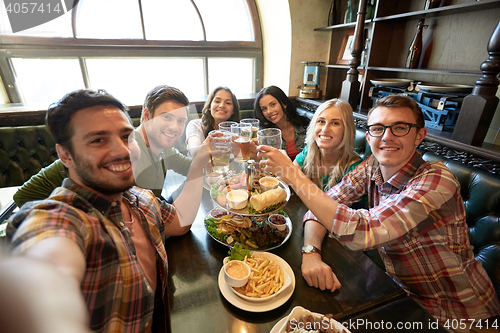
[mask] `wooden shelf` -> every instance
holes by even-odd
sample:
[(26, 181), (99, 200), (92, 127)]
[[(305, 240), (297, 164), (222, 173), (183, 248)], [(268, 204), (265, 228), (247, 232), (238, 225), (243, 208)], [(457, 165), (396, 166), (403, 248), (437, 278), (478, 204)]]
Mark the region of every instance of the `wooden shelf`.
[(482, 76), (482, 72), (479, 70), (449, 70), (443, 69), (445, 70), (433, 69), (413, 69), (401, 68), (379, 67), (374, 67), (368, 66), (367, 68), (368, 70), (379, 71), (393, 72), (408, 73), (429, 74), (450, 75), (459, 75), (479, 77)]
[(483, 10), (500, 7), (500, 1), (496, 0), (481, 0), (483, 1), (478, 1), (452, 5), (425, 10), (408, 12), (406, 13), (374, 18), (373, 22), (389, 21), (411, 19), (429, 18), (434, 17), (448, 15), (452, 15), (469, 12)]
[[(367, 82), (374, 78), (408, 78), (436, 83), (473, 85), (486, 74), (479, 70), (484, 62), (491, 58), (487, 49), (492, 33), (496, 28), (500, 11), (500, 0), (458, 0), (451, 5), (424, 10), (425, 0), (405, 1), (377, 0), (375, 18), (364, 21), (367, 32), (365, 38), (370, 38), (367, 66), (358, 68), (362, 74), (359, 101), (357, 96), (349, 97), (357, 91), (346, 90), (351, 94), (346, 94), (353, 105), (353, 109), (367, 109), (372, 105)], [(340, 96), (345, 86), (346, 74), (350, 68), (349, 65), (336, 65), (338, 53), (343, 52), (342, 45), (344, 31), (355, 28), (357, 23), (349, 23), (314, 29), (317, 31), (331, 31), (330, 56), (327, 64), (322, 67), (328, 68), (324, 94), (326, 99)], [(422, 69), (412, 69), (404, 68), (409, 45), (413, 41), (416, 21), (428, 18), (428, 29), (424, 35), (421, 63)], [(451, 137), (464, 142), (471, 142), (469, 137), (461, 138), (456, 135), (440, 133), (439, 137), (451, 141)], [(476, 115), (469, 106), (466, 113)], [(447, 146), (453, 146), (453, 143), (446, 142)], [(342, 14), (345, 6), (339, 9)], [(477, 133), (478, 125), (473, 130)], [(489, 117), (492, 112), (488, 109)]]
[[(483, 73), (479, 70), (467, 70), (429, 69), (412, 69), (402, 68), (380, 67), (374, 67), (370, 66), (366, 67), (360, 66), (358, 68), (359, 70), (366, 69), (374, 71), (396, 72), (403, 73), (431, 74), (448, 75), (454, 75), (467, 76), (480, 77)], [(321, 67), (340, 69), (347, 69), (351, 68), (347, 65), (335, 65), (328, 64), (324, 65), (321, 65)]]
[[(327, 31), (331, 30), (354, 29), (356, 25), (356, 22), (351, 22), (353, 23), (339, 24), (331, 26), (318, 28), (314, 29), (314, 31)], [(369, 20), (365, 20), (365, 28), (369, 25), (370, 25), (372, 21), (371, 19)]]
[[(369, 20), (365, 20), (365, 27), (369, 25), (373, 22), (394, 21), (398, 20), (413, 19), (428, 18), (440, 16), (451, 15), (489, 9), (492, 8), (496, 8), (500, 7), (500, 0), (481, 0), (483, 1), (478, 1), (440, 7), (427, 10), (415, 11), (399, 14), (374, 18)], [(314, 31), (325, 31), (334, 30), (351, 29), (355, 27), (356, 21), (351, 23), (334, 25), (332, 26), (316, 28)]]
[[(336, 64), (331, 65), (327, 64), (328, 65), (322, 65), (321, 67), (331, 68), (344, 69), (348, 69), (351, 68), (347, 65), (334, 65)], [(358, 69), (365, 69), (365, 67), (363, 66), (359, 66)]]

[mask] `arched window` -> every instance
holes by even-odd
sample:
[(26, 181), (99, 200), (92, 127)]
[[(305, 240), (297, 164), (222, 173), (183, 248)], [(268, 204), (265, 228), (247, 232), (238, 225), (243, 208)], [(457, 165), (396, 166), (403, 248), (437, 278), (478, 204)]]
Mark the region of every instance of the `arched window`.
[[(44, 108), (61, 98), (66, 92), (80, 88), (105, 89), (130, 106), (141, 104), (147, 92), (157, 84), (169, 84), (183, 90), (190, 99), (199, 99), (219, 85), (229, 86), (237, 96), (256, 92), (261, 88), (262, 44), (260, 25), (254, 0), (79, 0), (74, 9), (50, 21), (22, 31), (12, 32), (8, 14), (17, 9), (0, 4), (0, 73), (10, 103), (41, 104)], [(68, 4), (72, 0), (60, 2)]]

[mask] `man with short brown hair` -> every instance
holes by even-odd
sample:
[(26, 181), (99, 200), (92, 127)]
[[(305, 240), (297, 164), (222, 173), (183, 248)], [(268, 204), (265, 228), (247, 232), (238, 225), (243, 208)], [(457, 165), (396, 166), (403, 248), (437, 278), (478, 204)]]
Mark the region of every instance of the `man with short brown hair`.
[(155, 197), (150, 191), (135, 187), (133, 169), (139, 160), (139, 148), (134, 137), (135, 130), (126, 111), (112, 96), (102, 93), (84, 90), (79, 90), (69, 94), (47, 111), (47, 125), (55, 139), (58, 156), (68, 171), (68, 177), (46, 200), (28, 202), (9, 221), (7, 232), (14, 253), (46, 261), (65, 274), (80, 287), (90, 318), (89, 328), (95, 332), (168, 332), (168, 296), (166, 292), (168, 272), (167, 256), (163, 240), (166, 235), (181, 235), (188, 232), (198, 211), (191, 208), (201, 201), (202, 183), (202, 170), (208, 160), (208, 151), (205, 146), (194, 161), (188, 177), (190, 181), (186, 188), (196, 188), (189, 195), (189, 201), (175, 207)]
[[(314, 185), (277, 151), (265, 146), (258, 147), (267, 164), (266, 171), (271, 171), (284, 178), (293, 188), (310, 210), (304, 217), (304, 240), (302, 274), (310, 286), (333, 291), (340, 288), (340, 283), (330, 267), (321, 260), (321, 244), (326, 233), (335, 238), (352, 250), (378, 249), (388, 273), (404, 287), (407, 292), (433, 316), (441, 321), (467, 319), (485, 319), (500, 315), (500, 307), (497, 296), (490, 280), (480, 262), (475, 259), (468, 239), (464, 205), (460, 193), (460, 185), (449, 169), (439, 162), (425, 162), (416, 148), (426, 136), (427, 131), (423, 123), (423, 115), (418, 105), (407, 97), (392, 95), (378, 100), (368, 115), (366, 137), (373, 154), (343, 178), (341, 182), (325, 193), (310, 190)], [(367, 194), (369, 209), (350, 209), (350, 205), (358, 201)]]

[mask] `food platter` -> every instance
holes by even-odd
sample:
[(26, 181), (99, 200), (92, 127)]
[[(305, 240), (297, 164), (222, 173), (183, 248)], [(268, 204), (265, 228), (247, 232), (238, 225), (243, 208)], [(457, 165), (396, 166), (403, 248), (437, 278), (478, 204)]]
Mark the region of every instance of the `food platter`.
[(371, 83), (375, 85), (381, 86), (400, 87), (408, 87), (413, 80), (409, 79), (397, 78), (381, 78), (379, 79), (374, 79), (370, 80)]
[[(256, 302), (260, 303), (269, 301), (273, 298), (278, 296), (288, 288), (291, 284), (294, 276), (289, 274), (290, 271), (292, 271), (290, 266), (283, 259), (276, 255), (269, 252), (258, 252), (258, 254), (262, 260), (268, 260), (272, 261), (279, 266), (282, 272), (283, 276), (283, 286), (276, 292), (268, 296), (264, 297), (253, 297), (245, 295), (237, 291), (238, 288), (230, 287), (233, 292), (239, 297), (245, 300), (253, 303)], [(229, 261), (229, 257), (225, 257), (223, 261), (224, 266)], [(252, 253), (252, 259), (254, 256), (255, 250)]]
[(229, 285), (225, 282), (224, 275), (224, 270), (222, 266), (218, 278), (219, 288), (222, 294), (227, 301), (236, 307), (243, 310), (251, 312), (264, 312), (273, 310), (284, 304), (293, 294), (295, 287), (295, 278), (293, 270), (287, 262), (280, 257), (270, 253), (266, 253), (285, 270), (291, 279), (290, 285), (277, 296), (262, 302), (252, 302), (244, 299), (236, 295)]
[(258, 214), (249, 212), (248, 205), (242, 209), (236, 209), (230, 208), (227, 204), (223, 206), (217, 200), (216, 196), (213, 195), (216, 190), (221, 186), (220, 181), (219, 181), (212, 185), (211, 190), (211, 196), (212, 200), (217, 207), (224, 209), (232, 213), (244, 216), (266, 216), (282, 208), (286, 205), (290, 198), (291, 193), (289, 187), (285, 182), (278, 178), (278, 187), (282, 188), (286, 193), (286, 199), (277, 207), (271, 211), (267, 211), (266, 213)]
[[(255, 251), (268, 251), (279, 247), (285, 243), (290, 237), (292, 233), (293, 228), (292, 223), (288, 215), (284, 214), (286, 222), (286, 228), (285, 232), (287, 233), (285, 237), (280, 241), (276, 243), (271, 243), (264, 246), (259, 246), (257, 249), (253, 248), (250, 250)], [(205, 217), (204, 225), (208, 235), (214, 240), (219, 243), (230, 248), (234, 248), (234, 244), (229, 244), (226, 239), (225, 241), (217, 238), (209, 231), (209, 227), (207, 223), (207, 219), (213, 218), (210, 212)], [(258, 218), (261, 219), (264, 217), (258, 216), (247, 217), (253, 220)], [(269, 225), (268, 228), (272, 229)], [(262, 222), (266, 224), (266, 221)]]
[[(295, 306), (292, 310), (289, 315), (283, 318), (276, 323), (271, 330), (270, 333), (281, 333), (286, 332), (286, 328), (287, 322), (291, 320), (296, 320), (293, 322), (297, 325), (302, 317), (309, 315), (311, 315), (317, 323), (321, 323), (322, 328), (325, 328), (323, 320), (324, 315), (317, 313), (312, 312), (300, 306)], [(348, 329), (339, 322), (333, 319), (330, 319), (330, 325), (326, 325), (330, 328), (335, 332), (350, 333)], [(308, 327), (301, 323), (306, 327)]]
[(471, 92), (474, 86), (457, 84), (425, 83), (420, 83), (418, 84), (417, 85), (417, 89), (420, 90), (432, 92), (443, 93), (462, 93), (462, 94)]

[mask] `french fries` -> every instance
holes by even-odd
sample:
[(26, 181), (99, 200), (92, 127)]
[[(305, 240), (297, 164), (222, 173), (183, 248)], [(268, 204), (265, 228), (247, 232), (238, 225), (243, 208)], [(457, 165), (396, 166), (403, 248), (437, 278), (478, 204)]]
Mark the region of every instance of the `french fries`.
[(272, 260), (270, 260), (258, 254), (254, 253), (251, 258), (245, 257), (244, 261), (251, 267), (251, 273), (249, 279), (246, 285), (238, 288), (233, 288), (238, 292), (249, 297), (262, 298), (271, 296), (280, 290), (284, 283), (284, 275), (280, 266)]

